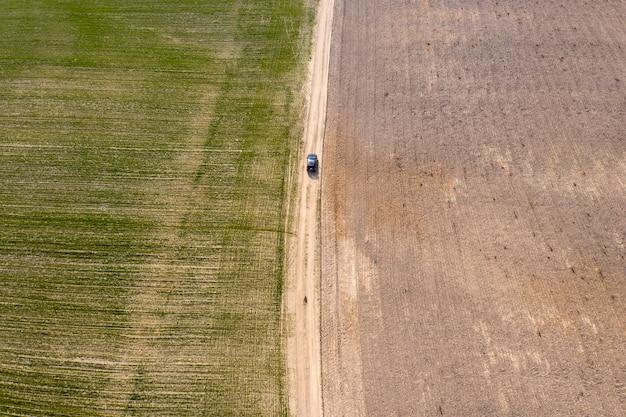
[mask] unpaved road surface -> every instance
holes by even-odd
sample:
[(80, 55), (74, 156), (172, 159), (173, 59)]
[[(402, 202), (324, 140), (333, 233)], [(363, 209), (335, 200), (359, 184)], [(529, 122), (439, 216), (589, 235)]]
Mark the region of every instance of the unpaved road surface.
[(320, 309), (319, 286), (320, 274), (319, 227), (320, 173), (324, 168), (324, 161), (322, 157), (326, 107), (327, 87), (333, 7), (333, 0), (319, 0), (316, 25), (314, 35), (312, 58), (309, 67), (309, 79), (307, 95), (307, 114), (304, 132), (304, 155), (311, 153), (317, 154), (320, 161), (320, 171), (313, 173), (306, 172), (306, 161), (303, 157), (298, 169), (296, 206), (293, 211), (295, 215), (296, 233), (290, 244), (292, 253), (288, 255), (289, 271), (289, 287), (287, 291), (287, 311), (289, 316), (288, 323), (292, 326), (288, 340), (288, 359), (290, 394), (290, 408), (292, 415), (302, 417), (322, 417), (320, 338)]
[(626, 1), (546, 1), (336, 0), (328, 92), (328, 112), (324, 150), (321, 232), (322, 236), (322, 378), (325, 416), (626, 416)]

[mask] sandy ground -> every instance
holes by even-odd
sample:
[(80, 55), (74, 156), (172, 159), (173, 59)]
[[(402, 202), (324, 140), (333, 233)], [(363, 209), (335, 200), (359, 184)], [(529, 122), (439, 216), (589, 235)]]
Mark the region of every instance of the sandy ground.
[(534, 2), (515, 0), (484, 1), (436, 0), (335, 0), (321, 197), (321, 323), (324, 416), (626, 416), (626, 2), (561, 0)]
[(316, 26), (314, 32), (313, 51), (309, 69), (309, 81), (307, 85), (307, 114), (304, 133), (304, 156), (310, 153), (317, 153), (320, 163), (318, 173), (306, 173), (306, 160), (302, 157), (302, 163), (298, 170), (296, 205), (292, 211), (295, 215), (296, 233), (289, 246), (291, 251), (288, 255), (289, 275), (289, 284), (287, 294), (287, 303), (288, 321), (292, 327), (288, 340), (288, 360), (290, 395), (290, 411), (293, 416), (322, 416), (320, 340), (320, 290), (319, 286), (320, 274), (319, 208), (321, 175), (324, 169), (323, 142), (326, 112), (327, 87), (333, 7), (333, 0), (319, 0)]

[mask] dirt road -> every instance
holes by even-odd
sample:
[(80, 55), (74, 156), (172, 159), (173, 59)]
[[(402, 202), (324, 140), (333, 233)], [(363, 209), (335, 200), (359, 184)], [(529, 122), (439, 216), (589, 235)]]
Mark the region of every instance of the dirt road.
[(292, 415), (314, 417), (322, 416), (321, 370), (320, 347), (320, 308), (319, 225), (320, 173), (324, 172), (323, 144), (326, 110), (326, 103), (329, 57), (333, 10), (333, 0), (320, 0), (317, 15), (317, 20), (314, 36), (312, 57), (309, 68), (308, 100), (307, 113), (304, 135), (304, 155), (311, 153), (317, 154), (320, 161), (319, 171), (315, 173), (306, 173), (304, 158), (298, 169), (298, 195), (295, 210), (296, 236), (292, 243), (292, 247), (295, 253), (288, 258), (294, 260), (289, 264), (288, 313), (294, 326), (288, 339), (288, 354), (290, 393), (290, 408)]
[(624, 416), (626, 410), (626, 2), (557, 0), (553, 1), (366, 0), (355, 2), (336, 0), (329, 80), (322, 197), (322, 367), (325, 416), (557, 416)]

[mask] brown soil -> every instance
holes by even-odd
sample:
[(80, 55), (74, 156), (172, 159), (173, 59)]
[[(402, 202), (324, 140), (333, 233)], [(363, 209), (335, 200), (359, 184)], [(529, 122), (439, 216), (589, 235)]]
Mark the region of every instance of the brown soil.
[(483, 416), (487, 415), (572, 416), (626, 416), (626, 1), (487, 1), (335, 0), (322, 180), (322, 379), (325, 416)]

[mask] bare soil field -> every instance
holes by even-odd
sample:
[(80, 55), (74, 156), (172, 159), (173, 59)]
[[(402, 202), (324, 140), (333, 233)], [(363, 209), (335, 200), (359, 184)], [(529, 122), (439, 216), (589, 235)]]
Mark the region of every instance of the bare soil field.
[(323, 407), (325, 416), (618, 416), (626, 414), (626, 1), (487, 1), (335, 0), (328, 91), (328, 106), (322, 175), (322, 256), (321, 307)]

